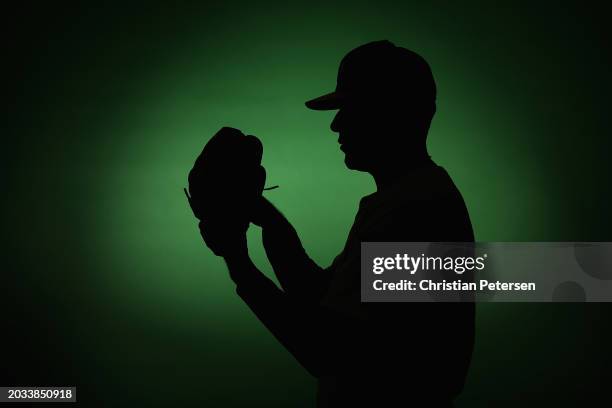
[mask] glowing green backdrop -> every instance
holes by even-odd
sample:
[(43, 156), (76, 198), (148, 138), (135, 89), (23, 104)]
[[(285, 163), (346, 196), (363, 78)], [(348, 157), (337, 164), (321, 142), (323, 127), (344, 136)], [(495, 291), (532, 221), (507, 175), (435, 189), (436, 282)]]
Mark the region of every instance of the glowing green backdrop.
[[(238, 299), (222, 262), (204, 247), (182, 191), (188, 171), (207, 139), (225, 124), (258, 136), (263, 142), (268, 182), (281, 188), (265, 193), (295, 225), (313, 259), (327, 266), (342, 247), (361, 196), (374, 191), (370, 177), (345, 169), (335, 135), (328, 128), (334, 112), (312, 112), (302, 102), (334, 88), (339, 59), (349, 50), (371, 40), (386, 39), (419, 52), (430, 62), (439, 87), (438, 108), (428, 140), (432, 158), (447, 169), (466, 198), (478, 241), (611, 240), (607, 207), (611, 193), (607, 155), (610, 145), (606, 104), (611, 90), (602, 11), (576, 4), (459, 2), (396, 5), (389, 2), (263, 3), (245, 1), (193, 6), (151, 4), (77, 7), (35, 6), (16, 15), (13, 44), (15, 72), (11, 79), (3, 169), (6, 191), (4, 200), (6, 308), (13, 314), (11, 346), (28, 355), (12, 366), (16, 382), (31, 384), (76, 384), (80, 400), (138, 402), (143, 406), (198, 402), (205, 406), (313, 406), (315, 384)], [(469, 380), (458, 406), (488, 406), (491, 399), (522, 401), (550, 400), (570, 404), (597, 389), (607, 333), (601, 320), (609, 308), (605, 305), (520, 305), (488, 304), (479, 306), (477, 347)], [(251, 252), (258, 265), (269, 274), (257, 228), (249, 230)], [(102, 395), (102, 386), (111, 387), (117, 396)]]

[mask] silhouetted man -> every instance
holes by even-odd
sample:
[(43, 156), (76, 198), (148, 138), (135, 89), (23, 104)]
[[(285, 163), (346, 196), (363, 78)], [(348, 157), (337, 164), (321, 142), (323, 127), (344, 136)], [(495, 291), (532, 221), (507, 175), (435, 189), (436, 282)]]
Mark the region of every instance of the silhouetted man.
[[(427, 152), (426, 138), (436, 107), (436, 87), (429, 65), (419, 55), (386, 41), (377, 41), (360, 46), (346, 55), (340, 64), (336, 91), (307, 102), (309, 108), (317, 110), (339, 109), (330, 127), (339, 134), (339, 142), (348, 169), (369, 172), (374, 178), (378, 191), (361, 199), (358, 212), (343, 250), (328, 268), (321, 268), (307, 256), (293, 227), (268, 200), (260, 196), (253, 207), (235, 217), (201, 221), (200, 226), (204, 239), (215, 253), (224, 257), (238, 294), (272, 333), (318, 381), (318, 407), (450, 407), (454, 398), (462, 389), (472, 352), (474, 332), (474, 303), (360, 303), (360, 242), (372, 241), (423, 242), (474, 242), (469, 216), (461, 195), (444, 169), (433, 162)], [(247, 219), (262, 228), (264, 248), (283, 290), (257, 270), (249, 257), (246, 240)]]

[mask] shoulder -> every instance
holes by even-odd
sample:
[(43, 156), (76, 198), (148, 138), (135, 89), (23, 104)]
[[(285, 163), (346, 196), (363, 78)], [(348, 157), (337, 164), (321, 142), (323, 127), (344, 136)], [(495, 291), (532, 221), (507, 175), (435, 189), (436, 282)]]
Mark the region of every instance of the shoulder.
[(461, 194), (448, 174), (442, 167), (435, 166), (416, 177), (402, 181), (391, 190), (380, 196), (376, 202), (370, 200), (370, 223), (362, 232), (361, 240), (400, 242), (420, 241), (424, 242), (443, 241), (473, 241), (473, 234), (468, 212)]

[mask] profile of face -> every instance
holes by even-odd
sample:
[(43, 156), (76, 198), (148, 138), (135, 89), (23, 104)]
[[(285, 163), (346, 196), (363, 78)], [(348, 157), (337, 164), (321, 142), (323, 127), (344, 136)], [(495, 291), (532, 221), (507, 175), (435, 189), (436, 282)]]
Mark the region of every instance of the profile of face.
[(345, 165), (350, 169), (372, 173), (395, 166), (399, 162), (406, 162), (406, 160), (417, 160), (423, 157), (427, 157), (426, 138), (433, 113), (429, 110), (424, 110), (418, 106), (396, 104), (395, 106), (369, 103), (363, 104), (352, 103), (343, 105), (336, 114), (330, 126), (332, 131), (339, 134), (338, 142), (345, 155)]
[(368, 172), (375, 170), (384, 164), (386, 158), (393, 154), (394, 149), (399, 148), (397, 141), (398, 128), (397, 121), (393, 120), (381, 109), (353, 104), (343, 106), (339, 109), (330, 126), (331, 130), (339, 135), (338, 142), (342, 151), (345, 155), (344, 163), (349, 169)]

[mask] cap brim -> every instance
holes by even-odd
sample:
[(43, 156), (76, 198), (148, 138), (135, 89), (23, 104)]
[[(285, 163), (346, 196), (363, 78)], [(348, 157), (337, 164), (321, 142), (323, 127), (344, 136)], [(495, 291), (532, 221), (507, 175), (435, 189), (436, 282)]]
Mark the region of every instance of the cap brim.
[(310, 100), (305, 103), (308, 108), (315, 110), (334, 110), (340, 108), (344, 98), (340, 93), (335, 91)]

